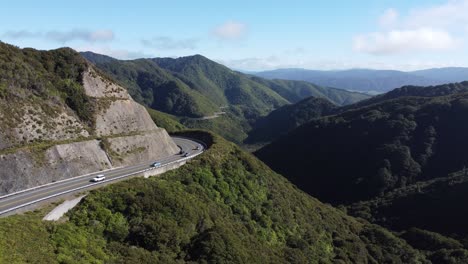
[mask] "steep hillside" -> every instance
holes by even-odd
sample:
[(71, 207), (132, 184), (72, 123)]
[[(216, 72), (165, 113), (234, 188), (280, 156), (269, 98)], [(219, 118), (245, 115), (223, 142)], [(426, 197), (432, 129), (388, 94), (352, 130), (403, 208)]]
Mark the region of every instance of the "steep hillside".
[(142, 59), (130, 61), (124, 61), (118, 60), (102, 55), (87, 52), (81, 54), (87, 59), (92, 62), (103, 71), (110, 75), (114, 79), (118, 81), (121, 85), (127, 88), (130, 94), (134, 99), (143, 104), (156, 110), (175, 115), (193, 117), (199, 117), (211, 114), (220, 109), (217, 105), (195, 90), (188, 86), (183, 82), (166, 71), (150, 60)]
[(421, 181), (411, 185), (400, 188), (377, 197), (371, 200), (353, 204), (348, 207), (348, 213), (367, 219), (371, 221), (399, 231), (408, 229), (415, 227), (436, 232), (462, 240), (468, 239), (468, 229), (465, 224), (468, 219), (468, 214), (463, 202), (468, 198), (468, 183), (467, 170), (465, 169), (460, 171), (446, 176), (431, 180)]
[[(70, 222), (45, 225), (32, 216), (28, 217), (17, 216), (0, 219), (0, 253), (0, 262), (23, 262), (40, 260), (47, 263), (66, 262), (94, 263), (103, 261), (109, 263), (183, 263), (187, 262), (208, 263), (428, 263), (424, 254), (414, 249), (401, 239), (380, 227), (348, 216), (340, 211), (322, 203), (300, 191), (251, 155), (244, 152), (234, 145), (208, 134), (190, 133), (190, 137), (199, 137), (210, 145), (208, 151), (180, 169), (152, 179), (138, 178), (108, 186), (88, 195), (82, 203), (69, 214)], [(26, 233), (35, 235), (36, 240), (21, 239)]]
[(187, 128), (196, 129), (202, 128), (205, 130), (211, 131), (223, 136), (226, 139), (236, 143), (240, 144), (244, 141), (247, 136), (247, 131), (250, 131), (251, 127), (248, 121), (241, 117), (240, 118), (241, 113), (228, 111), (224, 114), (216, 118), (210, 119), (199, 119), (181, 118), (180, 120)]
[(268, 87), (253, 81), (243, 74), (235, 72), (224, 66), (214, 62), (200, 55), (183, 57), (177, 59), (167, 58), (157, 58), (153, 59), (159, 66), (167, 70), (188, 84), (192, 88), (203, 94), (219, 105), (235, 105), (242, 109), (246, 108), (257, 112), (261, 115), (289, 102)]
[[(446, 96), (423, 97), (413, 96), (395, 98), (319, 119), (306, 124), (293, 131), (286, 136), (258, 151), (257, 155), (275, 170), (286, 176), (302, 189), (322, 200), (337, 203), (348, 203), (369, 198), (418, 181), (447, 176), (451, 172), (458, 171), (468, 164), (468, 141), (465, 135), (468, 131), (468, 93), (455, 93), (450, 95), (455, 85), (446, 85)], [(425, 93), (435, 89), (431, 94), (437, 94), (444, 87), (427, 87)]]
[(125, 89), (103, 76), (91, 66), (76, 52), (67, 48), (50, 51), (39, 51), (31, 49), (19, 49), (13, 46), (0, 43), (0, 140), (0, 195), (53, 181), (119, 166), (155, 159), (176, 153), (178, 149), (164, 130), (157, 127), (143, 106), (134, 102)]
[[(198, 55), (173, 59), (168, 58), (142, 59), (132, 61), (104, 60), (96, 54), (82, 53), (82, 55), (125, 85), (132, 87), (131, 94), (135, 94), (137, 99), (155, 109), (180, 116), (191, 117), (199, 117), (219, 111), (219, 107), (230, 105), (245, 109), (258, 115), (265, 114), (275, 108), (288, 103), (286, 100), (267, 87), (252, 81), (244, 76), (233, 71), (202, 56)], [(171, 100), (173, 107), (178, 107), (179, 111), (175, 111), (164, 103), (169, 100), (168, 93), (176, 93)], [(198, 111), (183, 108), (181, 104), (189, 106), (200, 105)], [(177, 103), (177, 96), (181, 97), (182, 101)], [(168, 83), (172, 85), (166, 87)]]
[(179, 131), (186, 129), (186, 127), (180, 123), (178, 118), (175, 116), (162, 112), (150, 108), (146, 108), (146, 109), (155, 123), (160, 127), (165, 129), (167, 132), (171, 133)]
[(383, 93), (395, 88), (407, 85), (416, 85), (420, 86), (439, 85), (441, 84), (460, 81), (459, 78), (450, 80), (444, 79), (439, 79), (435, 76), (431, 76), (430, 74), (406, 72), (387, 70), (377, 70), (357, 69), (338, 71), (322, 71), (299, 69), (281, 69), (277, 70), (256, 73), (257, 76), (270, 79), (301, 80), (328, 87), (335, 87), (348, 90), (375, 93)]
[(423, 181), (394, 190), (371, 200), (353, 204), (347, 207), (348, 213), (398, 231), (404, 239), (414, 247), (424, 251), (428, 250), (433, 252), (431, 259), (434, 263), (465, 263), (468, 259), (467, 249), (468, 230), (466, 226), (468, 215), (463, 202), (467, 200), (468, 182), (468, 170), (464, 169), (458, 172), (432, 180)]
[(88, 60), (93, 62), (94, 63), (98, 64), (114, 62), (118, 60), (109, 56), (86, 51), (87, 52), (80, 52), (81, 55)]
[(295, 103), (311, 96), (319, 98), (327, 99), (335, 104), (340, 106), (352, 104), (362, 100), (370, 98), (370, 96), (365, 94), (354, 92), (350, 92), (345, 90), (319, 86), (308, 82), (302, 81), (278, 80), (279, 79), (270, 80), (257, 77), (252, 77), (252, 79), (269, 87), (288, 100), (293, 103)]
[(254, 123), (248, 137), (245, 142), (249, 144), (262, 143), (267, 143), (303, 124), (307, 123), (313, 119), (328, 115), (342, 113), (350, 110), (372, 105), (389, 100), (404, 97), (435, 97), (453, 94), (468, 92), (468, 82), (462, 82), (430, 87), (412, 86), (406, 86), (396, 89), (384, 94), (375, 96), (368, 99), (360, 100), (355, 103), (339, 107), (326, 100), (324, 95), (318, 94), (314, 94), (318, 97), (310, 97), (294, 104), (283, 106), (273, 111), (265, 117), (261, 118)]
[[(253, 123), (259, 118), (266, 115), (273, 110), (284, 105), (299, 101), (310, 96), (324, 97), (340, 105), (351, 103), (368, 98), (367, 96), (342, 90), (320, 87), (304, 82), (282, 81), (270, 81), (233, 71), (224, 66), (199, 55), (177, 58), (164, 58), (144, 59), (129, 61), (120, 61), (101, 55), (86, 52), (81, 54), (115, 79), (123, 86), (128, 88), (131, 95), (138, 101), (153, 109), (174, 115), (187, 127), (208, 129), (217, 133), (230, 140), (240, 143), (245, 139)], [(217, 119), (202, 118), (211, 116), (220, 112), (227, 113)]]
[(270, 142), (289, 132), (303, 124), (309, 122), (314, 119), (330, 114), (336, 109), (336, 105), (325, 99), (311, 97), (294, 104), (284, 106), (275, 110), (265, 117), (260, 119), (253, 125), (253, 129), (249, 132), (249, 136), (245, 142), (252, 144), (253, 143)]

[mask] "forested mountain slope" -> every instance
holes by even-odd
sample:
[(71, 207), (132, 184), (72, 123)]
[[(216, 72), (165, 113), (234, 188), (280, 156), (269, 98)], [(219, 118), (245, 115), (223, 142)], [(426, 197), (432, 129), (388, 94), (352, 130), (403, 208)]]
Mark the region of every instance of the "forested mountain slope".
[[(31, 218), (19, 216), (0, 219), (0, 262), (23, 262), (40, 260), (47, 263), (64, 262), (152, 263), (196, 262), (201, 263), (354, 263), (428, 263), (426, 255), (414, 249), (404, 241), (381, 227), (354, 218), (309, 196), (296, 188), (280, 175), (276, 174), (250, 154), (244, 152), (234, 145), (216, 136), (194, 132), (184, 135), (201, 139), (211, 146), (205, 153), (179, 169), (151, 179), (138, 178), (108, 186), (92, 193), (69, 214), (70, 222), (45, 224)], [(35, 240), (21, 238), (25, 233), (34, 234)], [(35, 250), (28, 250), (32, 245), (41, 245)]]
[[(434, 87), (427, 87), (421, 96), (406, 96), (396, 97), (346, 111), (342, 113), (314, 120), (294, 130), (287, 135), (258, 151), (257, 155), (275, 170), (286, 176), (299, 187), (322, 200), (337, 203), (348, 203), (373, 197), (385, 192), (423, 180), (446, 176), (450, 173), (461, 169), (468, 164), (468, 96), (463, 87), (466, 83)], [(396, 89), (395, 93), (402, 92)]]
[[(337, 89), (321, 87), (304, 82), (286, 81), (277, 80), (271, 81), (233, 71), (224, 66), (199, 55), (177, 58), (160, 58), (123, 61), (97, 54), (86, 52), (81, 54), (116, 80), (123, 86), (128, 87), (130, 94), (138, 101), (149, 107), (178, 117), (182, 124), (191, 128), (202, 128), (211, 130), (235, 142), (240, 143), (247, 137), (253, 123), (273, 110), (285, 105), (296, 102), (311, 96), (326, 98), (339, 105), (350, 104), (369, 97), (368, 96)], [(199, 118), (212, 116), (220, 112), (226, 113), (220, 118), (204, 119)]]
[(326, 99), (318, 97), (319, 98), (311, 97), (294, 104), (284, 106), (273, 111), (270, 114), (254, 123), (252, 131), (249, 132), (249, 136), (246, 141), (248, 143), (259, 143), (270, 142), (289, 132), (303, 124), (315, 119), (332, 113), (338, 107)]
[(371, 97), (371, 96), (361, 93), (348, 91), (324, 86), (320, 86), (315, 84), (304, 81), (297, 81), (276, 79), (270, 80), (253, 76), (252, 79), (256, 81), (264, 84), (269, 87), (288, 100), (293, 103), (295, 103), (309, 97), (323, 98), (328, 100), (339, 106), (349, 105)]

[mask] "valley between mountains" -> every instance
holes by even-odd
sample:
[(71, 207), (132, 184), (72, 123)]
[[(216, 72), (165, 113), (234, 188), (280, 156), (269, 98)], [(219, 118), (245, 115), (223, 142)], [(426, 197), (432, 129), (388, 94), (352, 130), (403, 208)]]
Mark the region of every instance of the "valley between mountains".
[[(82, 201), (57, 222), (42, 221), (53, 206), (45, 205), (34, 211), (0, 218), (0, 263), (468, 263), (468, 213), (465, 209), (468, 156), (468, 81), (426, 86), (405, 85), (375, 96), (341, 89), (332, 85), (319, 85), (303, 80), (268, 79), (235, 71), (200, 55), (177, 58), (159, 58), (120, 60), (90, 52), (79, 53), (69, 48), (43, 51), (0, 43), (0, 196), (57, 181), (76, 180), (75, 176), (138, 165), (149, 168), (156, 160), (188, 158), (185, 165), (153, 178), (135, 177), (90, 190)], [(175, 137), (189, 139), (191, 146), (181, 150)]]

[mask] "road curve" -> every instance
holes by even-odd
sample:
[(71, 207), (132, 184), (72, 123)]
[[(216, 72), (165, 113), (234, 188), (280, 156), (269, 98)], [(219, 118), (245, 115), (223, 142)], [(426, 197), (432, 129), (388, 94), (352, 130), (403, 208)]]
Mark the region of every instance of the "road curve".
[[(161, 163), (161, 168), (176, 162), (190, 159), (200, 154), (205, 150), (205, 146), (201, 143), (192, 140), (187, 138), (177, 137), (172, 137), (173, 141), (179, 146), (183, 152), (189, 153), (187, 157), (177, 154), (168, 157), (153, 161), (125, 167), (113, 169), (103, 172), (98, 172), (68, 179), (40, 186), (11, 194), (0, 197), (0, 216), (21, 208), (66, 194), (78, 191), (99, 187), (98, 185), (104, 185), (110, 182), (116, 181), (140, 174), (146, 171), (153, 169), (151, 165), (157, 162)], [(99, 174), (105, 174), (106, 180), (99, 182), (91, 182), (90, 180)]]

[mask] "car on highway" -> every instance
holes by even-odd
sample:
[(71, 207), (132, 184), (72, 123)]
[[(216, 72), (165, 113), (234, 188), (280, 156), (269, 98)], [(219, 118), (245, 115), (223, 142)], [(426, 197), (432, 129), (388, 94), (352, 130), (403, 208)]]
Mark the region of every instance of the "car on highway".
[(194, 150), (200, 150), (201, 148), (199, 145), (195, 147)]
[(90, 180), (93, 182), (99, 182), (104, 180), (107, 178), (103, 175), (101, 174), (99, 175), (98, 175)]
[(160, 162), (156, 162), (151, 165), (151, 166), (156, 168), (161, 167), (161, 163)]
[(191, 153), (185, 152), (183, 155), (183, 157), (188, 157), (190, 154)]

